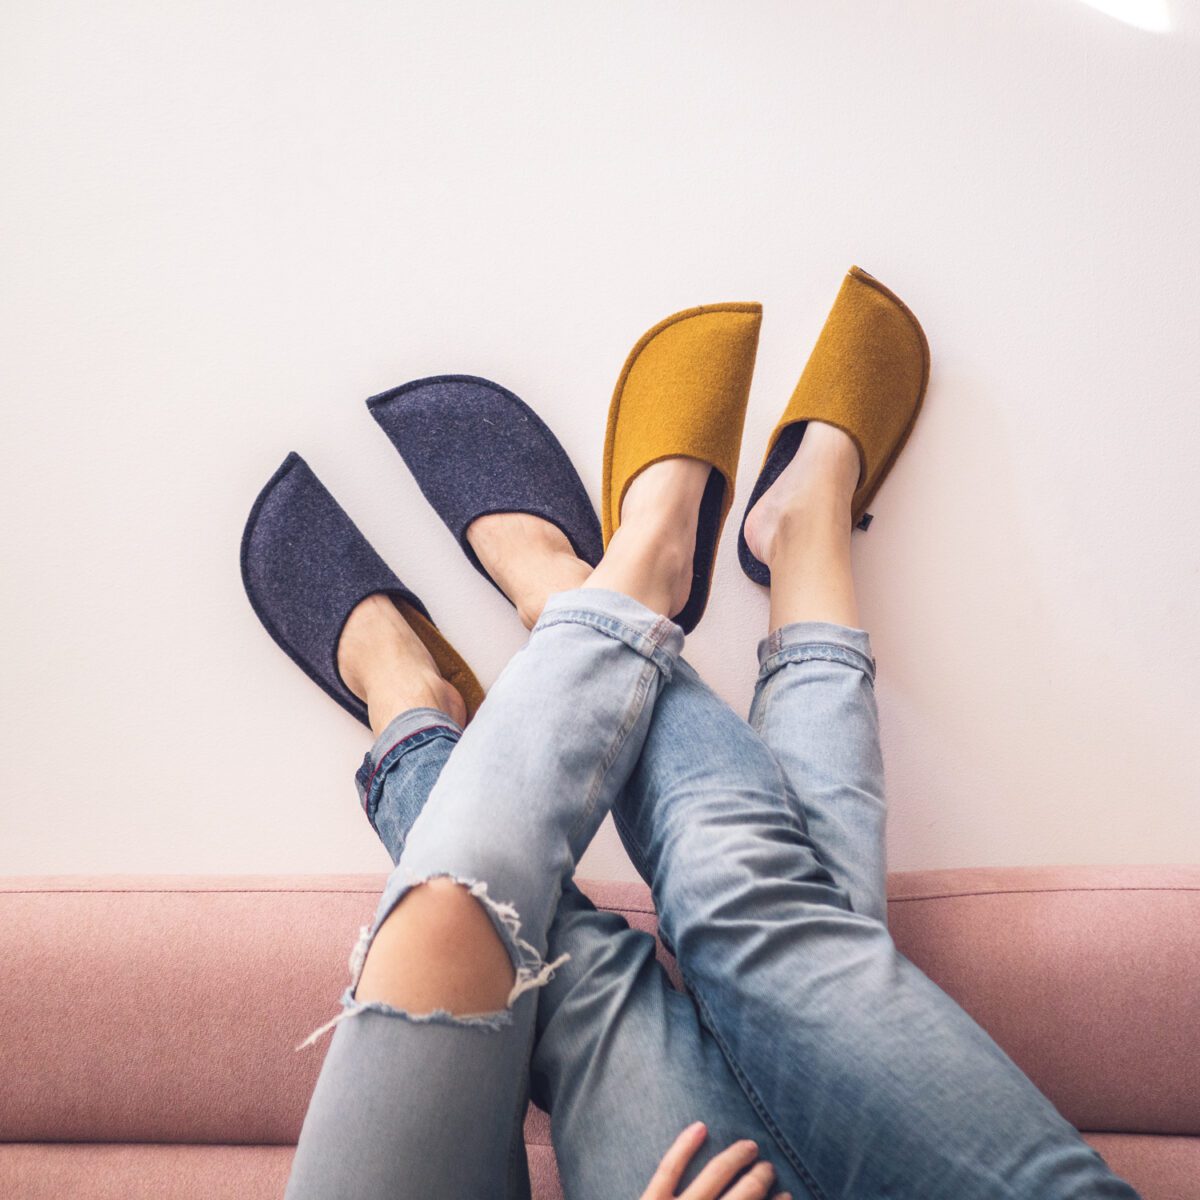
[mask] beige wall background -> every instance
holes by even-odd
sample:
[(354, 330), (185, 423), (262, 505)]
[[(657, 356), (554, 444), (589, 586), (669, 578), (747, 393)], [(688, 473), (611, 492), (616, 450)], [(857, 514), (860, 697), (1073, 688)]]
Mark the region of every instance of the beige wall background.
[[(257, 490), (290, 448), (300, 451), (489, 683), (524, 636), (508, 606), (464, 561), (362, 404), (366, 395), (430, 372), (482, 373), (515, 390), (548, 419), (596, 496), (606, 403), (627, 350), (646, 328), (682, 306), (729, 299), (761, 299), (766, 310), (735, 511), (739, 515), (767, 439), (850, 263), (862, 264), (911, 303), (930, 335), (934, 367), (926, 411), (854, 547), (865, 621), (877, 654), (894, 869), (980, 864), (1196, 861), (1200, 856), (1198, 389), (1200, 16), (1194, 3), (1105, 3), (1143, 16), (1149, 32), (1074, 0), (917, 3), (174, 3), (6, 3), (0, 52), (3, 628), (2, 872), (374, 872), (389, 861), (360, 814), (350, 780), (367, 738), (273, 646), (245, 601), (237, 568), (240, 530)], [(709, 614), (688, 645), (693, 662), (736, 706), (747, 704), (767, 602), (741, 574), (727, 533)], [(609, 826), (582, 865), (590, 876), (633, 876)]]

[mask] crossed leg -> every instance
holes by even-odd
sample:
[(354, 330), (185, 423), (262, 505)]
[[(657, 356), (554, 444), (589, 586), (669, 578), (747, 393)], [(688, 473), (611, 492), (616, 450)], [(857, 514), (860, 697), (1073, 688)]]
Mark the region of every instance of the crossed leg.
[[(687, 1126), (698, 1119), (707, 1126), (708, 1140), (683, 1174), (683, 1187), (695, 1180), (724, 1147), (750, 1140), (766, 1160), (780, 1158), (767, 1130), (742, 1091), (690, 999), (675, 990), (655, 956), (654, 939), (631, 929), (617, 913), (599, 911), (570, 881), (564, 887), (547, 939), (547, 958), (559, 965), (538, 995), (536, 1033), (532, 1049), (532, 1099), (551, 1113), (554, 1143), (565, 1194), (572, 1200), (632, 1200), (641, 1194), (668, 1145)], [(408, 834), (461, 736), (460, 728), (443, 713), (427, 709), (403, 714), (379, 738), (358, 772), (357, 786), (364, 809), (394, 861), (401, 859)], [(779, 1172), (778, 1186), (801, 1198), (807, 1193), (786, 1163)], [(511, 1155), (518, 1162), (524, 1146), (517, 1128)], [(753, 1150), (747, 1146), (745, 1162), (753, 1162)]]
[(875, 663), (857, 616), (849, 564), (850, 503), (858, 457), (841, 431), (811, 422), (799, 452), (746, 527), (754, 551), (772, 568), (771, 633), (762, 643), (751, 729), (682, 662), (658, 702), (637, 769), (618, 799), (613, 815), (631, 856), (653, 888), (662, 930), (706, 1024), (789, 1162), (816, 1197), (972, 1200), (976, 1197), (1134, 1197), (976, 1022), (896, 950), (884, 924), (883, 778), (873, 686)]
[[(646, 1169), (624, 1180), (621, 1165), (665, 1148), (642, 1136), (689, 1091), (653, 1088), (658, 1079), (733, 1079), (712, 1102), (738, 1136), (762, 1128), (783, 1156), (781, 1178), (794, 1190), (820, 1196), (1132, 1196), (979, 1028), (896, 951), (872, 907), (882, 907), (882, 779), (872, 781), (877, 756), (872, 693), (863, 686), (874, 667), (863, 631), (818, 612), (779, 624), (765, 647), (754, 719), (776, 754), (678, 662), (643, 735), (642, 753), (615, 814), (632, 855), (653, 884), (663, 932), (676, 951), (710, 1036), (699, 1025), (691, 1001), (670, 991), (648, 962), (649, 941), (635, 934), (609, 938), (568, 883), (559, 896), (552, 928), (595, 928), (599, 935), (583, 948), (540, 992), (539, 1017), (524, 1050), (533, 1054), (534, 1087), (554, 1112), (555, 1141), (570, 1196), (635, 1194)], [(475, 1195), (520, 1195), (520, 1090), (518, 1102), (505, 1108), (507, 1146), (490, 1145)], [(522, 728), (508, 731), (517, 744), (553, 707), (541, 695)], [(840, 762), (829, 760), (824, 746), (853, 728)], [(633, 1136), (606, 1143), (599, 1131), (633, 1129)], [(818, 851), (813, 834), (823, 821), (831, 846)], [(685, 1072), (656, 1071), (683, 1058), (696, 1067)], [(434, 1162), (440, 1144), (432, 1135), (420, 1148)], [(812, 710), (817, 724), (807, 732), (797, 708)], [(423, 1093), (419, 1102), (435, 1114), (440, 1106)], [(393, 1162), (408, 1159), (392, 1141)], [(495, 1105), (477, 1119), (494, 1123)], [(411, 847), (423, 827), (414, 817)], [(653, 986), (631, 986), (644, 974)]]
[[(626, 534), (586, 586), (551, 597), (528, 644), (505, 669), (480, 713), (433, 778), (427, 770), (419, 803), (387, 762), (409, 760), (410, 778), (424, 771), (404, 743), (432, 745), (458, 730), (447, 700), (432, 688), (422, 705), (409, 696), (376, 704), (373, 688), (364, 688), (373, 724), (392, 702), (404, 708), (378, 732), (398, 745), (378, 748), (362, 793), (380, 828), (398, 832), (395, 870), (351, 958), (351, 982), (303, 1125), (287, 1193), (290, 1200), (312, 1196), (373, 1197), (406, 1193), (506, 1198), (529, 1193), (520, 1135), (539, 993), (566, 963), (552, 953), (551, 928), (575, 863), (637, 760), (657, 694), (673, 669), (683, 639), (679, 628), (655, 611), (671, 611), (682, 582), (638, 540), (638, 522), (628, 521)], [(729, 1200), (764, 1196), (770, 1175), (760, 1164), (731, 1186)], [(756, 1157), (751, 1145), (735, 1160), (725, 1157), (726, 1183)], [(576, 935), (582, 962), (607, 939), (595, 938), (587, 948)], [(623, 1162), (629, 1149), (618, 1142), (604, 1159)], [(572, 888), (567, 907), (588, 911)], [(745, 1111), (745, 1100), (732, 1085), (728, 1095)], [(611, 1196), (615, 1173), (609, 1171), (602, 1194)], [(590, 1136), (577, 1153), (598, 1153)], [(651, 1173), (638, 1171), (637, 1192)], [(376, 776), (389, 800), (375, 794)]]

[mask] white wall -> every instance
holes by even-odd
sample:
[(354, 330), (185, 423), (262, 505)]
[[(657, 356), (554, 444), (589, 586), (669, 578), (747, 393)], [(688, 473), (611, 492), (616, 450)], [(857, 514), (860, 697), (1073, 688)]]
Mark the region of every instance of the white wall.
[[(7, 5), (0, 41), (3, 437), (3, 690), (0, 870), (7, 872), (304, 872), (385, 870), (388, 861), (359, 812), (350, 779), (367, 740), (272, 644), (244, 599), (236, 561), (242, 524), (258, 488), (290, 448), (300, 450), (489, 683), (523, 635), (505, 603), (463, 560), (361, 403), (367, 395), (425, 373), (477, 372), (512, 387), (549, 420), (595, 495), (610, 387), (632, 342), (667, 313), (702, 301), (761, 299), (765, 316), (735, 514), (847, 266), (857, 262), (899, 291), (925, 323), (935, 363), (926, 409), (855, 548), (865, 619), (875, 644), (890, 791), (891, 867), (1060, 862), (1196, 861), (1200, 857), (1198, 417), (1200, 16), (1194, 3), (1170, 3), (1171, 31), (1141, 32), (1072, 0), (915, 3), (190, 3), (50, 1)], [(689, 645), (694, 663), (737, 705), (746, 703), (766, 600), (741, 574), (727, 533), (709, 614)], [(607, 827), (583, 866), (586, 875), (632, 875)]]

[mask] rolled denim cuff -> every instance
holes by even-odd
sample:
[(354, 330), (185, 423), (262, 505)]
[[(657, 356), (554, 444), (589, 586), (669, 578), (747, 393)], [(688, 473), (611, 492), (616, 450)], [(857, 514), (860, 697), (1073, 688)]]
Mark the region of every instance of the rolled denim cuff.
[(372, 825), (385, 778), (394, 765), (406, 754), (436, 737), (450, 737), (456, 740), (462, 735), (462, 727), (448, 714), (432, 708), (424, 707), (404, 711), (390, 721), (365, 756), (355, 776), (355, 783), (361, 804)]
[(540, 631), (560, 623), (574, 623), (588, 626), (622, 642), (655, 664), (666, 679), (670, 679), (676, 661), (683, 648), (684, 634), (680, 626), (625, 594), (601, 588), (578, 588), (550, 595), (530, 637), (536, 637)]
[(758, 643), (759, 681), (763, 681), (785, 664), (815, 660), (838, 662), (859, 669), (874, 684), (876, 666), (867, 631), (828, 622), (810, 621), (783, 625)]

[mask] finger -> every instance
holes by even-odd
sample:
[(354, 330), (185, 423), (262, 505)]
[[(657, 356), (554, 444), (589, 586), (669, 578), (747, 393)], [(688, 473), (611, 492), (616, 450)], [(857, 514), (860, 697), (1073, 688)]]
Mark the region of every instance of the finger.
[(664, 1189), (667, 1196), (672, 1196), (685, 1170), (707, 1135), (707, 1131), (703, 1122), (695, 1122), (681, 1132), (663, 1157), (652, 1179), (648, 1192), (653, 1192), (657, 1189)]
[(775, 1178), (775, 1172), (770, 1163), (761, 1160), (748, 1172), (723, 1196), (722, 1200), (760, 1200), (767, 1196)]
[(736, 1174), (754, 1162), (759, 1148), (753, 1141), (745, 1140), (734, 1143), (711, 1160), (682, 1195), (681, 1200), (717, 1200), (722, 1194), (724, 1188)]

